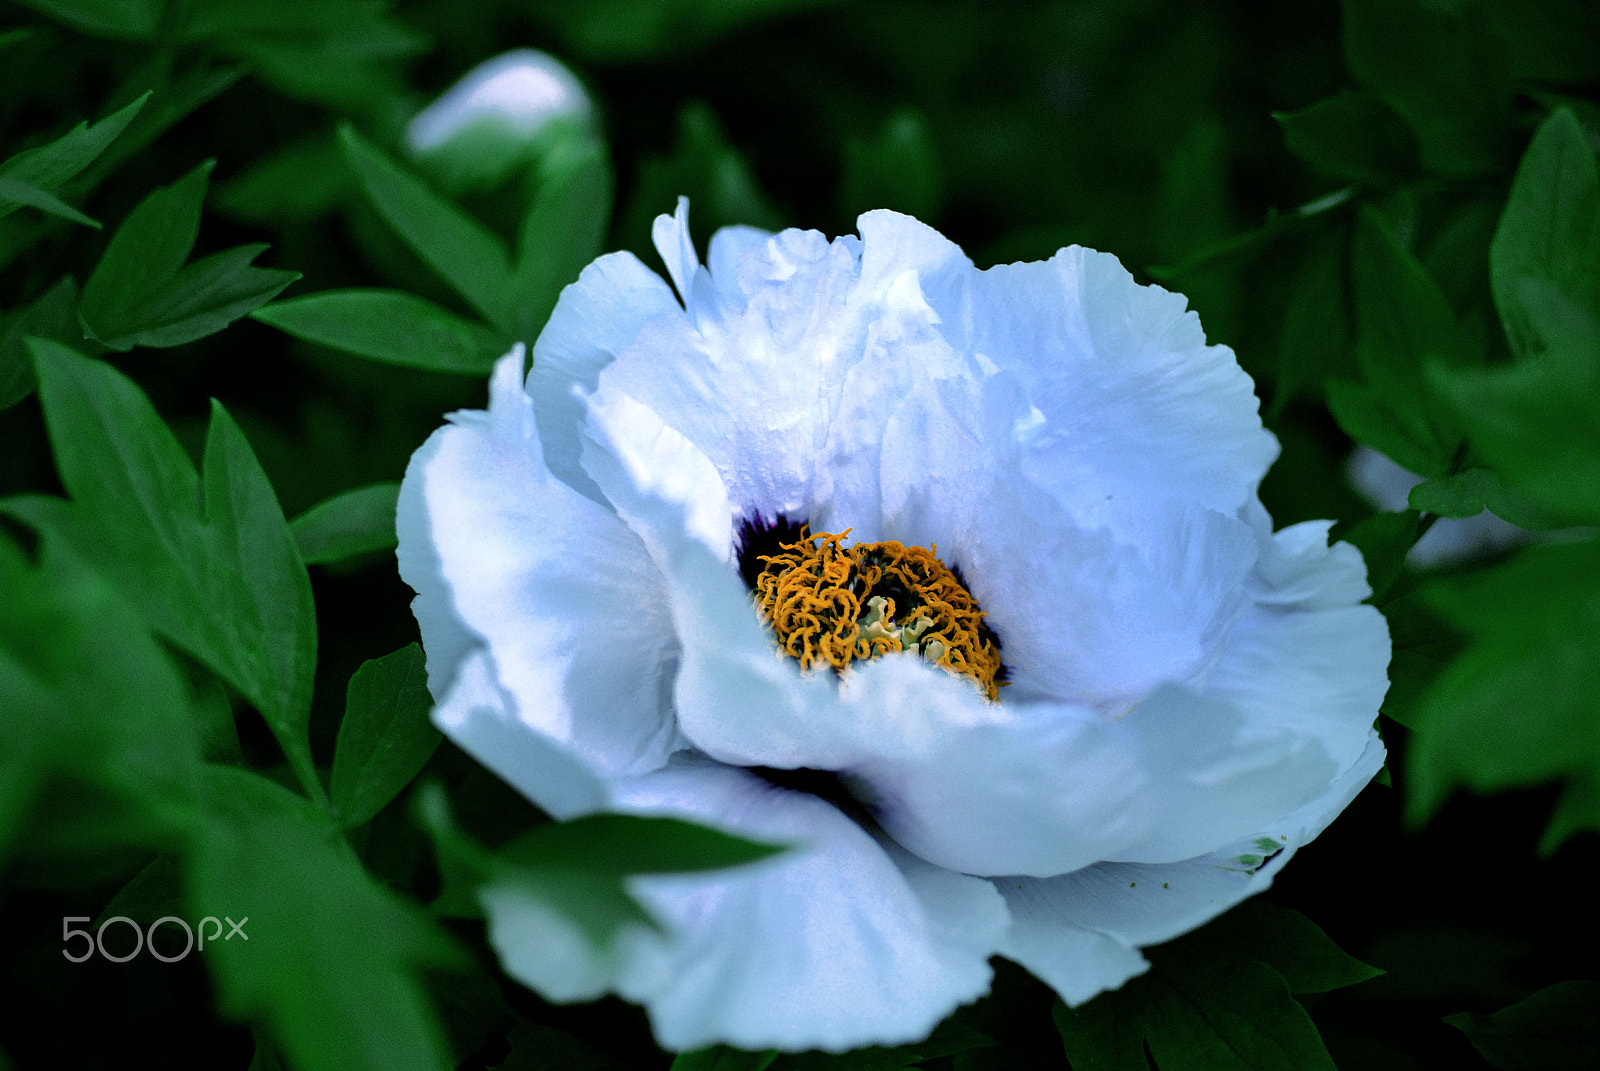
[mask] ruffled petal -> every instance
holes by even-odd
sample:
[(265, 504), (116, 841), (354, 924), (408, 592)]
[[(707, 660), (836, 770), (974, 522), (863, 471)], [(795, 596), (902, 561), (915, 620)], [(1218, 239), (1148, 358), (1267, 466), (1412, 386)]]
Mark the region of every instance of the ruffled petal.
[(674, 692), (679, 727), (697, 748), (722, 762), (747, 766), (837, 768), (854, 753), (850, 738), (830, 738), (829, 727), (844, 722), (837, 714), (837, 690), (828, 676), (801, 673), (796, 662), (781, 655), (732, 565), (730, 504), (719, 471), (697, 446), (638, 401), (611, 389), (591, 397), (583, 462), (622, 518), (642, 539), (665, 581), (665, 605), (682, 646)]
[(1342, 811), (1383, 765), (1384, 748), (1374, 731), (1359, 759), (1313, 800), (1250, 836), (1202, 857), (1166, 864), (1105, 863), (1051, 878), (1007, 877), (993, 879), (1010, 909), (1012, 921), (1002, 951), (1052, 986), (1068, 1004), (1076, 1005), (1144, 970), (1144, 962), (1135, 949), (1165, 941), (1191, 930), (1266, 887), (1299, 848), (1310, 842)]
[(466, 657), (449, 688), (431, 712), (435, 725), (457, 745), (529, 799), (557, 818), (564, 819), (603, 810), (611, 804), (610, 783), (597, 765), (553, 737), (529, 725), (520, 716), (515, 702), (499, 684), (491, 657), (480, 647)]
[(892, 539), (939, 548), (942, 559), (959, 567), (999, 638), (1012, 681), (1007, 702), (1036, 699), (1088, 704), (1117, 715), (1162, 682), (1188, 679), (1210, 661), (1229, 623), (1243, 605), (1242, 585), (1258, 555), (1256, 534), (1242, 520), (1174, 499), (1122, 505), (1116, 527), (1081, 519), (1053, 491), (1017, 471), (1017, 455), (1037, 429), (1036, 415), (1013, 376), (1001, 373), (979, 384), (965, 384), (903, 400), (887, 423), (882, 454), (883, 528)]
[[(1324, 522), (1293, 526), (1274, 536), (1249, 587), (1256, 603), (1230, 628), (1225, 651), (1201, 681), (1154, 696), (1129, 717), (1147, 719), (1149, 738), (1175, 748), (1173, 776), (1163, 778), (1167, 816), (1151, 838), (1128, 846), (1110, 858), (1165, 861), (1197, 855), (1263, 822), (1262, 808), (1290, 809), (1316, 794), (1335, 772), (1349, 769), (1364, 752), (1376, 712), (1386, 691), (1390, 646), (1386, 623), (1374, 607), (1356, 604), (1369, 593), (1358, 551), (1347, 544), (1326, 545)], [(1202, 738), (1186, 743), (1189, 728), (1213, 708), (1225, 712), (1230, 725), (1221, 749)]]
[(1226, 347), (1206, 345), (1199, 321), (1181, 295), (1137, 283), (1113, 256), (1073, 246), (1044, 262), (1002, 265), (975, 274), (965, 307), (972, 349), (1017, 375), (1046, 422), (1023, 461), (1026, 473), (1087, 516), (1103, 508), (1106, 495), (1146, 500), (1172, 499), (1233, 515), (1253, 491), (1278, 450), (1274, 437), (1262, 427), (1251, 380)]
[(430, 688), (443, 700), (466, 653), (481, 646), (488, 654), (490, 674), (520, 725), (571, 750), (607, 777), (644, 772), (660, 766), (683, 743), (671, 718), (670, 693), (678, 653), (661, 579), (643, 545), (616, 516), (556, 479), (542, 464), (531, 401), (520, 385), (521, 347), (495, 368), (489, 411), (457, 414), (414, 458), (402, 487), (399, 530), (401, 574), (419, 594), (418, 616), (429, 657)]
[(713, 874), (637, 878), (637, 892), (674, 935), (665, 985), (645, 999), (657, 1037), (666, 1048), (691, 1049), (722, 1041), (746, 1049), (841, 1049), (920, 1040), (953, 1008), (986, 992), (992, 974), (987, 962), (1007, 924), (1002, 900), (985, 881), (939, 871), (879, 843), (832, 805), (811, 795), (780, 788), (743, 771), (691, 759), (622, 786), (620, 806), (636, 813), (675, 815), (709, 823), (746, 836), (801, 845), (798, 849), (756, 866)]
[(603, 503), (603, 497), (578, 462), (583, 406), (575, 391), (594, 391), (601, 370), (637, 339), (645, 323), (659, 317), (681, 320), (683, 313), (670, 287), (629, 252), (604, 255), (585, 268), (577, 281), (563, 289), (556, 306), (533, 347), (533, 366), (526, 385), (532, 397), (545, 462), (550, 471), (591, 499)]

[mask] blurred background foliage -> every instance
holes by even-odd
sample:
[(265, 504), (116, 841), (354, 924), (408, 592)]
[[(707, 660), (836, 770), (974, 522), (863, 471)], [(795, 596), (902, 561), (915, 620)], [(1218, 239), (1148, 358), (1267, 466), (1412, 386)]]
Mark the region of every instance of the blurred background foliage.
[[(1591, 878), (1600, 824), (1600, 223), (1600, 7), (1584, 0), (1346, 0), (1342, 3), (966, 0), (0, 0), (0, 986), (0, 1065), (319, 1067), (1117, 1067), (1600, 1067), (1600, 961)], [(1181, 291), (1252, 376), (1283, 452), (1261, 492), (1278, 525), (1326, 517), (1362, 548), (1397, 645), (1383, 728), (1393, 788), (1370, 788), (1259, 904), (1158, 951), (1152, 975), (1070, 1014), (1023, 972), (1003, 966), (994, 991), (921, 1046), (828, 1058), (661, 1054), (638, 1011), (617, 1001), (557, 1009), (499, 975), (470, 908), (472, 883), (493, 872), (543, 888), (575, 864), (539, 839), (539, 816), (432, 732), (408, 599), (389, 557), (394, 481), (445, 411), (482, 403), (487, 365), (514, 340), (532, 341), (558, 290), (599, 250), (627, 247), (654, 264), (649, 223), (687, 194), (697, 243), (731, 222), (849, 232), (859, 211), (896, 207), (935, 225), (986, 267), (1080, 243), (1115, 253), (1138, 277)], [(594, 100), (595, 123), (543, 148), (516, 180), (475, 186), (408, 153), (401, 136), (410, 117), (477, 63), (512, 47), (539, 47), (571, 66)], [(254, 958), (226, 945), (178, 964), (62, 960), (58, 919), (211, 914), (222, 901), (296, 937)], [(1424, 570), (1406, 554), (1424, 531), (1487, 509), (1522, 530), (1473, 559)], [(621, 853), (652, 844), (695, 870), (758, 850), (672, 828), (603, 827), (585, 834)], [(1379, 451), (1424, 482), (1390, 502), (1368, 501), (1346, 477), (1355, 444)], [(634, 909), (612, 864), (583, 876), (600, 940)], [(1209, 968), (1253, 939), (1262, 947), (1220, 990)]]

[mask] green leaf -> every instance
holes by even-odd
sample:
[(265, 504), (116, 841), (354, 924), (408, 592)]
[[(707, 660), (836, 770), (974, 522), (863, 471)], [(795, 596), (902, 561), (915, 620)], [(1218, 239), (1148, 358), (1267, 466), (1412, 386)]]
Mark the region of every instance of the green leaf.
[(1342, 236), (1329, 236), (1310, 244), (1306, 258), (1297, 273), (1279, 339), (1269, 423), (1273, 423), (1306, 388), (1326, 394), (1329, 382), (1356, 375), (1351, 353), (1346, 268)]
[(88, 34), (120, 39), (147, 40), (155, 35), (162, 9), (161, 0), (20, 0), (24, 3), (72, 28)]
[(1073, 1068), (1091, 1071), (1147, 1071), (1146, 1046), (1160, 1071), (1333, 1071), (1335, 1067), (1308, 1015), (1290, 994), (1283, 977), (1261, 962), (1249, 961), (1234, 965), (1226, 972), (1208, 970), (1201, 964), (1180, 960), (1159, 967), (1074, 1010), (1058, 1003), (1053, 1015)]
[(1383, 611), (1390, 633), (1392, 655), (1389, 671), (1390, 686), (1382, 702), (1381, 713), (1409, 728), (1415, 729), (1418, 709), (1428, 689), (1443, 670), (1453, 662), (1463, 648), (1462, 640), (1432, 613), (1420, 591), (1411, 591), (1385, 603)]
[(1560, 330), (1559, 312), (1540, 300), (1541, 289), (1527, 287), (1525, 280), (1538, 280), (1592, 318), (1600, 319), (1600, 181), (1593, 151), (1571, 110), (1559, 107), (1546, 119), (1530, 143), (1517, 170), (1511, 193), (1490, 249), (1490, 276), (1495, 301), (1514, 354), (1526, 357), (1545, 350), (1552, 330)]
[(0, 855), (32, 859), (22, 869), (102, 851), (175, 846), (192, 820), (200, 750), (181, 676), (134, 606), (51, 534), (42, 536), (35, 565), (0, 531), (0, 731)]
[(95, 227), (99, 224), (66, 205), (54, 196), (55, 191), (90, 165), (127, 127), (149, 99), (150, 93), (146, 92), (128, 105), (91, 126), (81, 122), (66, 134), (47, 144), (16, 155), (0, 163), (0, 219), (19, 207), (27, 205)]
[(1074, 1068), (1147, 1071), (1146, 1046), (1161, 1071), (1200, 1071), (1333, 1069), (1334, 1065), (1308, 1015), (1290, 994), (1321, 992), (1361, 982), (1382, 973), (1341, 952), (1314, 923), (1295, 912), (1251, 900), (1194, 933), (1149, 951), (1150, 972), (1073, 1010), (1058, 1003), (1053, 1016)]
[(303, 1071), (389, 1071), (394, 1068), (441, 1069), (448, 1067), (440, 1027), (417, 976), (418, 967), (452, 959), (446, 938), (407, 905), (373, 883), (323, 812), (258, 775), (225, 767), (209, 767), (205, 784), (209, 815), (189, 862), (190, 911), (195, 918), (212, 917), (243, 922), (242, 937), (219, 925), (223, 937), (208, 942), (204, 952), (224, 1015), (265, 1023), (293, 1066)]
[(387, 656), (365, 662), (350, 679), (335, 751), (330, 786), (331, 799), (347, 828), (366, 823), (418, 775), (442, 737), (428, 720), (433, 701), (428, 689), (422, 649), (414, 643)]
[(671, 1071), (764, 1071), (772, 1065), (779, 1055), (776, 1051), (752, 1052), (721, 1045), (702, 1049), (678, 1054), (671, 1065)]
[(1409, 504), (1412, 508), (1445, 517), (1462, 518), (1475, 516), (1486, 509), (1514, 524), (1533, 530), (1548, 530), (1572, 525), (1577, 521), (1545, 508), (1507, 484), (1499, 473), (1492, 469), (1473, 467), (1462, 472), (1421, 483), (1409, 492)]
[(13, 177), (0, 175), (0, 214), (4, 214), (20, 206), (32, 207), (48, 214), (55, 215), (100, 230), (101, 224), (66, 204), (52, 194)]
[(376, 210), (416, 253), (493, 325), (509, 333), (515, 321), (511, 262), (504, 244), (481, 224), (430, 190), (423, 182), (400, 167), (347, 124), (340, 129), (339, 136), (345, 158)]
[(1336, 180), (1371, 186), (1387, 185), (1412, 175), (1418, 166), (1416, 140), (1395, 113), (1372, 95), (1342, 89), (1338, 94), (1291, 113), (1273, 112), (1273, 118), (1281, 125), (1288, 150), (1321, 173)]
[(394, 101), (403, 90), (392, 70), (393, 61), (426, 50), (429, 38), (389, 14), (389, 4), (358, 0), (232, 0), (228, 3), (205, 5), (195, 12), (188, 25), (189, 38), (204, 41), (207, 47), (236, 56), (248, 63), (257, 76), (288, 97), (332, 105), (350, 112), (370, 111)]
[(1412, 472), (1437, 472), (1442, 470), (1438, 444), (1429, 433), (1427, 428), (1415, 415), (1401, 423), (1383, 394), (1371, 386), (1344, 379), (1332, 379), (1325, 384), (1327, 406), (1340, 428), (1354, 441), (1378, 451)]
[(172, 186), (157, 189), (140, 203), (119, 228), (85, 287), (79, 313), (86, 334), (121, 352), (136, 346), (171, 347), (211, 334), (277, 295), (298, 273), (249, 267), (266, 245), (248, 245), (214, 254), (185, 266), (184, 262), (196, 240), (207, 178), (214, 162), (208, 160)]
[(753, 841), (680, 819), (613, 814), (599, 814), (540, 826), (510, 842), (499, 854), (508, 861), (544, 868), (577, 869), (605, 875), (678, 873), (722, 869), (756, 862), (787, 851), (787, 846)]
[(35, 384), (31, 357), (23, 343), (27, 337), (41, 337), (64, 343), (76, 340), (81, 333), (76, 312), (78, 297), (76, 285), (70, 276), (64, 276), (44, 294), (11, 318), (0, 333), (0, 410), (10, 407), (33, 391)]
[(391, 482), (375, 484), (342, 493), (317, 505), (294, 519), (289, 525), (305, 564), (326, 564), (391, 549), (396, 546), (395, 519), (400, 484)]
[(1261, 960), (1283, 976), (1292, 994), (1321, 993), (1365, 982), (1384, 973), (1341, 950), (1314, 922), (1299, 912), (1260, 900), (1248, 900), (1208, 925), (1205, 939), (1209, 947), (1226, 950), (1214, 961), (1221, 968), (1226, 960), (1248, 956)]
[(1592, 401), (1600, 392), (1600, 331), (1587, 340), (1583, 331), (1553, 333), (1547, 350), (1507, 366), (1481, 370), (1429, 369), (1430, 379), (1440, 396), (1453, 407), (1455, 418), (1470, 438), (1472, 455), (1500, 475), (1508, 496), (1496, 503), (1511, 511), (1507, 518), (1528, 527), (1543, 528), (1572, 523), (1600, 523), (1600, 409)]
[(429, 784), (415, 795), (418, 819), (433, 840), (444, 889), (431, 907), (432, 912), (449, 917), (479, 917), (478, 893), (490, 887), (501, 897), (525, 901), (556, 917), (543, 922), (577, 934), (595, 952), (602, 955), (629, 930), (660, 928), (656, 922), (630, 894), (621, 875), (584, 869), (528, 865), (490, 851), (455, 825), (443, 789)]
[(219, 212), (260, 225), (316, 219), (329, 214), (355, 190), (354, 182), (333, 139), (323, 134), (262, 155), (245, 170), (219, 186), (213, 205)]
[(258, 308), (252, 317), (304, 340), (385, 362), (409, 367), (484, 377), (509, 346), (504, 337), (478, 323), (468, 321), (426, 300), (400, 291), (376, 289), (329, 290)]
[(41, 531), (55, 533), (103, 569), (161, 633), (211, 667), (261, 711), (306, 790), (319, 800), (323, 793), (312, 764), (306, 729), (316, 651), (315, 619), (309, 580), (269, 482), (233, 420), (214, 402), (201, 479), (178, 442), (135, 385), (108, 366), (50, 342), (31, 339), (45, 416), (60, 476), (73, 501), (42, 498), (11, 500), (7, 510)]
[[(1600, 720), (1600, 540), (1579, 543), (1529, 548), (1505, 564), (1426, 589), (1429, 603), (1445, 621), (1468, 637), (1468, 648), (1435, 681), (1418, 712), (1408, 765), (1407, 817), (1414, 823), (1430, 817), (1455, 785), (1483, 793), (1539, 783), (1561, 776), (1576, 790), (1562, 819), (1563, 829), (1600, 828), (1600, 808), (1580, 809), (1584, 801), (1600, 799), (1593, 790), (1600, 781), (1600, 736), (1593, 728)], [(1547, 838), (1543, 849), (1552, 850), (1560, 841)]]
[(530, 343), (541, 331), (563, 287), (576, 280), (581, 270), (599, 254), (611, 215), (613, 178), (603, 143), (591, 138), (572, 138), (558, 144), (543, 161), (536, 194), (522, 222), (512, 292), (516, 337)]
[(1362, 208), (1352, 250), (1352, 275), (1356, 313), (1357, 361), (1365, 381), (1361, 386), (1338, 381), (1328, 384), (1328, 404), (1342, 428), (1356, 440), (1384, 453), (1406, 468), (1427, 477), (1447, 473), (1461, 447), (1462, 434), (1454, 411), (1425, 386), (1423, 368), (1430, 361), (1465, 367), (1481, 363), (1481, 355), (1461, 329), (1441, 290), (1421, 265), (1399, 243), (1392, 230), (1375, 210)]
[(1487, 1062), (1504, 1071), (1586, 1071), (1600, 1065), (1600, 981), (1578, 980), (1558, 983), (1540, 990), (1525, 999), (1491, 1014), (1460, 1013), (1444, 1017), (1446, 1022), (1464, 1032)]
[(1425, 0), (1342, 0), (1345, 61), (1355, 79), (1407, 121), (1420, 145), (1422, 162), (1429, 170), (1452, 176), (1480, 175), (1499, 170), (1511, 131), (1512, 93), (1503, 44), (1473, 6), (1429, 3)]
[(785, 848), (754, 842), (679, 819), (603, 814), (535, 827), (493, 853), (454, 826), (443, 791), (430, 785), (417, 794), (420, 821), (433, 837), (446, 887), (433, 910), (444, 914), (470, 916), (477, 914), (476, 893), (490, 887), (502, 899), (522, 899), (549, 915), (544, 924), (575, 930), (601, 956), (626, 930), (658, 926), (627, 890), (625, 878), (632, 874), (675, 873), (722, 869), (765, 859)]

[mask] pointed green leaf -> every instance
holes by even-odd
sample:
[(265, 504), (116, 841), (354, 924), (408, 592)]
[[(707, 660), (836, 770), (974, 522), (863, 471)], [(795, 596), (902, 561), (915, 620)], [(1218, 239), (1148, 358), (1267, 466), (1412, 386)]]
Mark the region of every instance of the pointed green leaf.
[(184, 264), (196, 240), (208, 175), (214, 163), (208, 160), (172, 186), (158, 189), (142, 201), (121, 225), (85, 287), (79, 311), (86, 334), (121, 352), (136, 346), (170, 347), (213, 333), (272, 298), (298, 277), (298, 273), (250, 267), (266, 245), (246, 245)]
[(508, 330), (514, 321), (511, 298), (512, 274), (509, 256), (503, 243), (480, 224), (427, 187), (347, 125), (339, 130), (341, 147), (360, 184), (378, 212), (415, 252), (492, 324)]
[(209, 175), (216, 161), (206, 160), (172, 185), (158, 188), (140, 202), (119, 227), (84, 287), (80, 310), (86, 329), (96, 336), (112, 333), (110, 325), (120, 325), (138, 316), (148, 296), (171, 280), (181, 269), (195, 243)]
[(135, 602), (158, 630), (215, 670), (261, 711), (306, 790), (319, 800), (323, 794), (312, 763), (306, 728), (316, 650), (315, 620), (309, 581), (269, 482), (232, 419), (216, 405), (206, 445), (203, 482), (180, 445), (137, 387), (115, 370), (54, 343), (31, 339), (48, 430), (61, 478), (73, 501), (38, 499), (12, 501), (7, 510), (37, 528), (57, 534), (100, 567)]
[(317, 505), (294, 519), (290, 525), (303, 559), (307, 564), (325, 564), (394, 548), (396, 544), (395, 519), (400, 484), (396, 483), (380, 483), (342, 493)]
[(499, 852), (505, 859), (530, 866), (563, 869), (578, 869), (607, 874), (677, 873), (722, 869), (756, 862), (787, 851), (787, 846), (753, 841), (680, 819), (612, 814), (599, 814), (540, 826), (512, 841)]
[(155, 35), (162, 9), (160, 0), (22, 0), (30, 6), (80, 32), (118, 39), (147, 40)]
[(448, 1066), (440, 1028), (417, 974), (420, 967), (449, 958), (449, 946), (441, 934), (406, 904), (372, 882), (325, 814), (258, 775), (225, 767), (207, 769), (206, 792), (210, 815), (189, 862), (190, 914), (240, 922), (243, 931), (230, 937), (225, 923), (203, 952), (224, 1014), (265, 1024), (278, 1045), (300, 1071), (391, 1071), (395, 1068), (444, 1069)]
[(479, 324), (462, 318), (426, 300), (400, 291), (375, 289), (331, 290), (279, 302), (257, 310), (252, 317), (308, 341), (388, 363), (427, 370), (485, 376), (509, 346), (502, 336)]
[(772, 1065), (779, 1055), (776, 1051), (755, 1052), (719, 1045), (694, 1051), (678, 1053), (671, 1066), (671, 1071), (764, 1071)]
[(0, 733), (0, 857), (24, 855), (40, 866), (51, 860), (134, 846), (174, 847), (191, 821), (200, 758), (195, 728), (180, 675), (135, 608), (79, 556), (48, 532), (42, 537), (35, 565), (0, 531)]
[(1147, 1071), (1146, 1048), (1162, 1071), (1331, 1071), (1335, 1067), (1311, 1019), (1290, 994), (1294, 992), (1320, 992), (1361, 981), (1380, 973), (1341, 952), (1313, 923), (1293, 912), (1261, 904), (1247, 904), (1196, 932), (1148, 952), (1151, 971), (1073, 1010), (1058, 1003), (1053, 1016), (1074, 1067)]
[(369, 820), (413, 780), (436, 748), (442, 736), (428, 719), (432, 705), (421, 648), (414, 643), (387, 656), (365, 662), (351, 678), (335, 750), (330, 787), (332, 802), (347, 827), (359, 826)]
[(316, 656), (315, 613), (307, 574), (269, 481), (235, 421), (214, 399), (203, 461), (204, 523), (208, 547), (216, 561), (228, 571), (228, 582), (208, 584), (212, 605), (222, 612), (236, 647), (232, 661), (255, 687), (241, 690), (251, 697), (264, 699), (263, 713), (296, 766), (309, 763), (306, 728)]
[(1446, 1022), (1464, 1032), (1487, 1062), (1504, 1071), (1581, 1071), (1600, 1066), (1600, 981), (1578, 980), (1558, 983), (1540, 990), (1521, 1001), (1489, 1014), (1460, 1013), (1444, 1017)]
[(32, 207), (48, 214), (54, 215), (100, 230), (101, 224), (66, 204), (52, 194), (11, 176), (0, 175), (0, 215), (20, 206)]
[(1286, 145), (1292, 153), (1323, 174), (1340, 181), (1379, 187), (1410, 176), (1417, 168), (1417, 148), (1411, 133), (1394, 113), (1376, 97), (1343, 89), (1338, 94), (1291, 113), (1274, 112), (1273, 117), (1283, 129)]
[(1430, 380), (1439, 397), (1447, 401), (1470, 439), (1473, 456), (1497, 471), (1506, 483), (1508, 498), (1497, 504), (1525, 514), (1506, 516), (1516, 523), (1542, 528), (1574, 523), (1600, 523), (1600, 409), (1593, 401), (1600, 393), (1600, 327), (1594, 327), (1545, 283), (1525, 278), (1524, 289), (1541, 289), (1547, 312), (1542, 328), (1548, 335), (1545, 351), (1504, 366), (1475, 371), (1430, 367)]
[[(1233, 949), (1232, 958), (1256, 957), (1283, 976), (1293, 994), (1321, 993), (1365, 982), (1384, 973), (1340, 949), (1315, 922), (1299, 912), (1261, 900), (1248, 900), (1208, 925), (1207, 940), (1213, 948)], [(1224, 959), (1214, 960), (1220, 968)]]
[(1343, 428), (1359, 441), (1385, 453), (1406, 468), (1425, 476), (1440, 476), (1452, 465), (1463, 436), (1453, 410), (1424, 385), (1424, 363), (1437, 360), (1456, 366), (1472, 366), (1482, 358), (1461, 329), (1443, 293), (1421, 265), (1400, 244), (1381, 216), (1369, 207), (1362, 210), (1352, 250), (1352, 280), (1356, 307), (1357, 357), (1365, 387), (1335, 383), (1329, 385), (1329, 405)]
[(1445, 517), (1462, 518), (1475, 516), (1486, 509), (1516, 525), (1534, 530), (1548, 530), (1580, 523), (1578, 519), (1561, 515), (1544, 507), (1507, 484), (1497, 471), (1481, 467), (1474, 467), (1454, 475), (1423, 482), (1410, 490), (1409, 504), (1412, 508)]
[(612, 946), (629, 930), (660, 928), (627, 889), (623, 877), (614, 873), (524, 864), (491, 851), (456, 826), (443, 791), (437, 785), (427, 785), (415, 796), (418, 819), (433, 840), (444, 889), (430, 908), (435, 914), (451, 917), (476, 917), (482, 914), (478, 898), (486, 889), (503, 898), (525, 901), (539, 909), (543, 923), (566, 939), (576, 937), (598, 952)]
[[(85, 169), (125, 130), (149, 99), (150, 93), (146, 92), (123, 108), (95, 124), (80, 123), (66, 134), (52, 142), (16, 155), (0, 163), (0, 219), (18, 206), (33, 202), (17, 200), (7, 190), (6, 182), (14, 189), (29, 189), (48, 196)], [(47, 209), (93, 226), (99, 226), (51, 197), (51, 201), (67, 211)]]
[(30, 305), (13, 316), (0, 331), (0, 410), (7, 408), (31, 393), (34, 387), (32, 361), (23, 341), (30, 336), (66, 343), (77, 340), (81, 334), (76, 311), (78, 296), (76, 285), (70, 276), (65, 276)]
[(220, 252), (186, 265), (166, 286), (148, 295), (143, 307), (118, 325), (117, 333), (100, 339), (110, 348), (122, 352), (135, 346), (158, 347), (177, 346), (214, 333), (277, 296), (284, 288), (301, 277), (298, 272), (253, 267), (250, 263), (268, 247), (256, 243)]
[(602, 142), (586, 138), (574, 138), (560, 144), (543, 162), (537, 193), (522, 223), (512, 294), (516, 337), (530, 344), (542, 329), (563, 287), (576, 280), (580, 272), (600, 252), (611, 213), (612, 173)]
[[(1562, 776), (1578, 789), (1570, 804), (1576, 808), (1600, 781), (1600, 648), (1600, 541), (1529, 548), (1502, 565), (1426, 589), (1429, 604), (1451, 625), (1468, 636), (1467, 649), (1433, 682), (1418, 711), (1408, 757), (1408, 816), (1414, 823), (1428, 818), (1457, 784), (1482, 793), (1535, 784)], [(1564, 816), (1568, 830), (1600, 822), (1600, 809), (1592, 809), (1585, 822), (1577, 812)]]
[(262, 155), (245, 170), (219, 186), (214, 201), (214, 209), (225, 214), (258, 224), (270, 224), (319, 218), (331, 212), (354, 191), (353, 178), (342, 163), (342, 156), (332, 138), (322, 134)]
[(1494, 298), (1514, 354), (1525, 357), (1545, 350), (1552, 332), (1561, 330), (1560, 302), (1540, 301), (1540, 290), (1527, 287), (1526, 280), (1539, 281), (1588, 317), (1600, 321), (1600, 182), (1594, 153), (1572, 111), (1560, 107), (1543, 123), (1526, 150), (1513, 183), (1511, 194), (1490, 249), (1490, 275)]
[(1342, 0), (1343, 45), (1347, 65), (1358, 82), (1378, 96), (1408, 123), (1418, 140), (1425, 167), (1452, 177), (1496, 172), (1502, 162), (1511, 130), (1512, 90), (1503, 43), (1472, 6), (1429, 3), (1425, 0)]

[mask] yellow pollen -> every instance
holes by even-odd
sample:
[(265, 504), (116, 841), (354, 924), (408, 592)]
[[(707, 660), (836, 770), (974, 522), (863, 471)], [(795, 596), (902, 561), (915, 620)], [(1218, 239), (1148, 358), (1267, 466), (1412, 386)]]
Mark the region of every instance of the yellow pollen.
[(961, 581), (937, 557), (937, 547), (906, 546), (896, 541), (840, 546), (850, 532), (813, 534), (803, 525), (796, 542), (781, 544), (779, 553), (758, 558), (765, 565), (754, 586), (757, 605), (773, 628), (780, 648), (807, 669), (821, 662), (843, 672), (853, 661), (906, 650), (975, 681), (992, 701), (997, 699), (1002, 662), (993, 632), (983, 627), (984, 613)]

